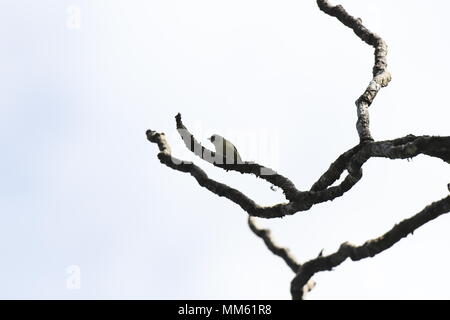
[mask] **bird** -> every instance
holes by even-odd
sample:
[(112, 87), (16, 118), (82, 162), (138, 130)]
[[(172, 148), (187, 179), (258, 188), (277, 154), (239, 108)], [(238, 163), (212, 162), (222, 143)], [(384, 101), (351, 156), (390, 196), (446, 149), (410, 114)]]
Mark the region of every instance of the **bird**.
[(216, 153), (223, 156), (226, 160), (227, 165), (228, 164), (241, 164), (243, 163), (241, 158), (237, 150), (237, 149), (232, 143), (221, 136), (217, 134), (213, 134), (208, 140), (214, 145)]
[[(237, 149), (232, 143), (221, 136), (217, 134), (213, 134), (208, 140), (215, 146), (216, 154), (220, 155), (225, 158), (227, 164), (244, 164), (241, 158)], [(270, 189), (275, 192), (278, 190), (274, 185), (270, 185)]]

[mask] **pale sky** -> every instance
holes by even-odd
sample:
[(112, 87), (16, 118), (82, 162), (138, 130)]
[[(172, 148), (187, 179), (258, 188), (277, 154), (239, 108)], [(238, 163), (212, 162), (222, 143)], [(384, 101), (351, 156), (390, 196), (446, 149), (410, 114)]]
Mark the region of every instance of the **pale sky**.
[[(181, 111), (185, 124), (207, 145), (206, 137), (216, 132), (234, 141), (244, 160), (257, 160), (290, 178), (300, 190), (307, 190), (340, 154), (357, 143), (355, 100), (370, 82), (374, 51), (335, 19), (319, 11), (315, 1), (220, 0), (108, 0), (63, 1), (2, 0), (0, 14), (0, 87), (0, 144), (3, 150), (0, 159), (0, 253), (0, 298), (113, 299), (290, 299), (289, 286), (294, 274), (278, 257), (272, 255), (247, 228), (246, 214), (240, 207), (201, 188), (192, 177), (159, 164), (156, 146), (145, 139), (147, 128), (167, 133), (175, 156), (197, 163), (213, 178), (242, 190), (260, 204), (273, 204), (285, 200), (279, 192), (270, 191), (270, 185), (254, 177), (220, 171), (189, 153), (176, 133), (174, 116)], [(332, 0), (333, 4), (341, 3), (353, 15), (360, 17), (368, 28), (382, 36), (389, 46), (388, 64), (394, 80), (380, 92), (370, 109), (372, 134), (377, 140), (397, 138), (409, 134), (449, 135), (448, 75), (450, 71), (449, 1)], [(345, 196), (284, 219), (258, 220), (261, 226), (270, 227), (278, 244), (288, 247), (301, 263), (317, 256), (321, 249), (330, 254), (344, 241), (360, 244), (389, 230), (394, 224), (419, 212), (427, 205), (448, 195), (449, 166), (440, 160), (419, 156), (410, 162), (403, 160), (372, 159), (363, 167), (364, 178)], [(307, 299), (398, 299), (427, 298), (450, 299), (450, 253), (450, 216), (443, 215), (376, 257), (357, 262), (347, 261), (333, 271), (320, 273), (313, 278), (318, 284)], [(80, 288), (67, 288), (69, 266), (80, 268)]]

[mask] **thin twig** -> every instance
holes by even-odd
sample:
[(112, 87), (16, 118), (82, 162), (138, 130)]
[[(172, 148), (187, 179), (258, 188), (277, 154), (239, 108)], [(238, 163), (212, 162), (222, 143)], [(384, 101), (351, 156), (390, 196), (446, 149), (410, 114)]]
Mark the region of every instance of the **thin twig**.
[(249, 227), (254, 234), (263, 240), (266, 246), (273, 254), (282, 258), (285, 262), (291, 269), (295, 273), (297, 273), (300, 265), (296, 261), (294, 257), (293, 258), (288, 249), (278, 246), (274, 241), (271, 236), (270, 230), (266, 229), (262, 229), (257, 227), (253, 218), (250, 215), (248, 218), (248, 223)]

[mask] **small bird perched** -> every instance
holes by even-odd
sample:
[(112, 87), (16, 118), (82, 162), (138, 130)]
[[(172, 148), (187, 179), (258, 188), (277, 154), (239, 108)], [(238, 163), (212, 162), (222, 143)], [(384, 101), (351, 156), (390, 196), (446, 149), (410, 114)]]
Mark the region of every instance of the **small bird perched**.
[(228, 164), (242, 164), (243, 162), (236, 148), (232, 143), (216, 133), (209, 138), (208, 139), (214, 146), (217, 154), (221, 155), (221, 156), (225, 157), (227, 165)]

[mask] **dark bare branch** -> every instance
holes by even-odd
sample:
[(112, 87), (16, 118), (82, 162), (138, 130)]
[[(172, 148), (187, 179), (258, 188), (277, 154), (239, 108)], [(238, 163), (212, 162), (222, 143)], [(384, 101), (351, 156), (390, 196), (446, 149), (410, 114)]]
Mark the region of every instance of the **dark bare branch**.
[(329, 271), (342, 263), (348, 258), (355, 261), (374, 256), (389, 248), (428, 222), (446, 213), (450, 212), (450, 196), (446, 197), (429, 205), (420, 212), (412, 217), (402, 221), (383, 235), (375, 239), (369, 240), (360, 246), (353, 245), (347, 242), (343, 243), (335, 253), (325, 256), (320, 256), (301, 265), (297, 274), (291, 284), (291, 292), (293, 299), (302, 299), (303, 295), (304, 286), (311, 278), (315, 274), (322, 271)]
[[(392, 140), (372, 142), (368, 142), (359, 145), (349, 150), (340, 156), (311, 188), (311, 199), (314, 204), (326, 201), (332, 200), (349, 190), (362, 177), (362, 167), (365, 162), (371, 158), (378, 157), (392, 159), (405, 159), (412, 158), (420, 154), (438, 158), (450, 164), (450, 137), (428, 136), (419, 136), (409, 135), (404, 137)], [(337, 181), (346, 169), (349, 173), (340, 185), (333, 187), (329, 186)]]
[(224, 158), (220, 157), (214, 152), (206, 148), (198, 142), (194, 136), (190, 132), (183, 123), (181, 118), (181, 114), (176, 114), (176, 123), (177, 129), (187, 148), (197, 156), (215, 166), (226, 170), (230, 170), (239, 172), (243, 174), (252, 174), (280, 188), (285, 195), (287, 200), (293, 200), (298, 196), (299, 192), (293, 183), (287, 178), (277, 173), (272, 169), (263, 166), (253, 162), (244, 161), (242, 164), (236, 163), (228, 163)]
[[(157, 143), (161, 152), (157, 155), (161, 162), (173, 169), (184, 172), (189, 172), (197, 181), (199, 185), (220, 196), (225, 197), (237, 204), (251, 216), (266, 218), (277, 218), (309, 210), (313, 205), (333, 200), (351, 189), (362, 177), (362, 166), (369, 159), (373, 157), (381, 157), (393, 159), (401, 159), (412, 158), (420, 154), (424, 154), (441, 159), (450, 163), (450, 137), (431, 137), (427, 136), (417, 137), (410, 135), (406, 137), (389, 141), (371, 142), (356, 146), (339, 157), (313, 187), (311, 191), (296, 191), (289, 202), (276, 204), (271, 206), (261, 206), (238, 190), (213, 180), (209, 178), (205, 172), (193, 163), (174, 158), (171, 154), (169, 146), (163, 134), (149, 130), (146, 137), (150, 142)], [(330, 186), (346, 169), (348, 174), (338, 186)], [(236, 167), (236, 171), (245, 170), (245, 163), (241, 169)], [(232, 168), (240, 165), (232, 164)], [(252, 167), (253, 163), (248, 165)]]
[[(253, 174), (281, 188), (289, 202), (264, 208), (271, 211), (270, 217), (273, 217), (273, 208), (278, 211), (276, 217), (281, 217), (285, 215), (291, 215), (297, 212), (309, 210), (315, 204), (329, 201), (341, 196), (352, 188), (362, 177), (362, 167), (365, 162), (372, 157), (401, 158), (411, 158), (421, 153), (441, 158), (445, 153), (441, 147), (441, 143), (429, 145), (423, 143), (424, 139), (446, 139), (438, 137), (416, 137), (412, 135), (402, 138), (389, 141), (373, 142), (368, 141), (352, 148), (339, 157), (313, 186), (311, 191), (301, 191), (287, 178), (278, 174), (273, 170), (252, 162), (245, 162), (241, 164), (227, 164), (223, 161), (215, 162), (215, 153), (200, 144), (182, 122), (180, 113), (176, 117), (177, 128), (187, 148), (202, 159), (216, 166), (226, 170), (234, 170), (243, 173)], [(331, 186), (341, 175), (346, 169), (348, 174), (338, 186)], [(260, 172), (275, 172), (271, 175), (261, 175)], [(449, 150), (448, 139), (444, 144), (444, 149)], [(261, 217), (261, 211), (256, 215)]]
[(363, 25), (361, 20), (354, 17), (347, 13), (345, 9), (341, 5), (333, 6), (326, 0), (317, 0), (317, 4), (322, 11), (331, 16), (335, 17), (346, 26), (352, 29), (357, 36), (366, 43), (375, 48), (375, 61), (373, 69), (373, 77), (365, 91), (356, 101), (358, 121), (357, 122), (357, 130), (361, 141), (373, 141), (369, 126), (369, 113), (368, 108), (372, 103), (380, 89), (388, 85), (391, 80), (391, 74), (386, 70), (387, 66), (387, 46), (381, 37), (370, 31)]
[[(248, 224), (251, 231), (257, 236), (263, 240), (266, 246), (270, 252), (279, 257), (285, 262), (294, 273), (298, 272), (300, 265), (296, 262), (295, 258), (291, 255), (289, 249), (278, 246), (274, 241), (272, 237), (269, 229), (264, 229), (258, 228), (255, 222), (254, 218), (249, 216), (248, 219)], [(305, 283), (302, 289), (303, 294), (305, 294), (312, 290), (315, 286), (315, 282), (311, 279)]]
[(262, 229), (257, 227), (253, 218), (249, 216), (248, 219), (248, 223), (249, 227), (254, 234), (263, 240), (266, 246), (274, 255), (278, 256), (284, 260), (284, 261), (290, 268), (296, 274), (300, 265), (297, 263), (294, 257), (292, 257), (288, 249), (278, 246), (273, 240), (271, 236), (270, 230), (266, 229)]
[(237, 204), (250, 215), (258, 217), (269, 218), (281, 217), (292, 212), (292, 208), (290, 208), (289, 204), (280, 204), (268, 207), (260, 206), (251, 199), (238, 190), (230, 187), (225, 184), (221, 183), (209, 178), (207, 174), (202, 169), (191, 162), (181, 160), (176, 158), (171, 155), (170, 147), (165, 137), (164, 133), (159, 133), (151, 130), (147, 130), (146, 134), (149, 141), (158, 145), (160, 151), (158, 154), (159, 161), (172, 169), (183, 172), (190, 173), (197, 181), (199, 185), (207, 189), (213, 193), (221, 197), (225, 197)]

